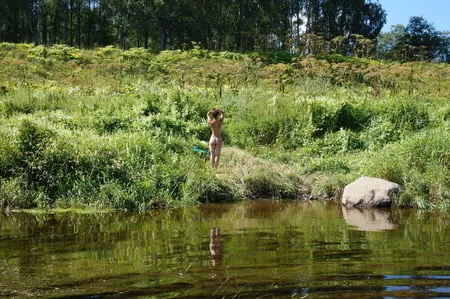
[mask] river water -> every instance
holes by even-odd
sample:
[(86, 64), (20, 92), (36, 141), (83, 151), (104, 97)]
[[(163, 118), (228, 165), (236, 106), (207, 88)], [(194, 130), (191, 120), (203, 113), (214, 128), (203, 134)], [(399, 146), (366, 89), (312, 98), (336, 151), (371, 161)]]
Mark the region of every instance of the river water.
[(345, 210), (337, 202), (275, 201), (252, 201), (235, 204), (206, 204), (195, 207), (174, 210), (156, 211), (145, 214), (105, 213), (56, 213), (44, 214), (12, 213), (0, 215), (0, 296), (15, 298), (33, 297), (50, 298), (309, 298), (450, 298), (450, 214), (412, 210)]

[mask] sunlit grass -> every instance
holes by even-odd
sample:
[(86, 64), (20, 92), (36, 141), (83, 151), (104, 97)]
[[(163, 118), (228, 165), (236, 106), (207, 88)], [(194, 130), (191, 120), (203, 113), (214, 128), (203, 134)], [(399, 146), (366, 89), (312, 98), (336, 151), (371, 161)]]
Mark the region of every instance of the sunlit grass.
[[(344, 185), (361, 175), (369, 175), (392, 180), (402, 185), (404, 192), (397, 204), (427, 208), (445, 208), (449, 206), (449, 134), (450, 106), (443, 84), (435, 94), (429, 91), (434, 79), (425, 75), (422, 80), (407, 81), (410, 68), (425, 69), (429, 74), (436, 65), (409, 64), (397, 66), (375, 62), (380, 73), (366, 78), (365, 62), (350, 61), (361, 74), (356, 76), (348, 65), (334, 64), (311, 57), (288, 64), (267, 64), (253, 55), (199, 51), (166, 51), (156, 56), (139, 49), (124, 51), (109, 47), (91, 50), (80, 50), (59, 45), (51, 48), (9, 44), (0, 46), (0, 88), (0, 194), (9, 201), (12, 208), (61, 208), (139, 210), (180, 206), (209, 201), (228, 201), (259, 197), (278, 198), (338, 198)], [(220, 169), (214, 172), (203, 157), (192, 151), (192, 146), (207, 141), (210, 133), (204, 119), (207, 111), (214, 106), (226, 110), (226, 122), (223, 130), (224, 144)], [(393, 80), (395, 84), (388, 85), (386, 79)]]

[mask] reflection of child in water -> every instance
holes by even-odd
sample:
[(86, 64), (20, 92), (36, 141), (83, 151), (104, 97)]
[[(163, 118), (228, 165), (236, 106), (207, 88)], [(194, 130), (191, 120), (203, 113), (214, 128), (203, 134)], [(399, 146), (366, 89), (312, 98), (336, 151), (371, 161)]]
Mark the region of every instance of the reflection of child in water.
[(211, 261), (213, 268), (220, 267), (222, 263), (222, 243), (221, 238), (220, 229), (216, 227), (215, 227), (211, 229), (210, 234), (210, 243), (209, 245), (211, 257)]

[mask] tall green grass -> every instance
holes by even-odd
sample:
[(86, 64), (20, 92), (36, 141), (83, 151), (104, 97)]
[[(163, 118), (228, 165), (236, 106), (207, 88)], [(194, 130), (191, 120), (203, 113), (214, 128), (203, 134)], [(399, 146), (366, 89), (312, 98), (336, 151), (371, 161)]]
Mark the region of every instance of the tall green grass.
[[(414, 66), (429, 73), (435, 65), (411, 65), (398, 67), (371, 61), (342, 61), (308, 58), (287, 63), (272, 64), (260, 54), (215, 53), (196, 49), (189, 51), (165, 51), (157, 55), (138, 49), (123, 51), (110, 47), (91, 50), (81, 50), (61, 45), (48, 48), (29, 45), (0, 44), (0, 182), (0, 195), (9, 202), (11, 208), (93, 207), (99, 209), (140, 210), (185, 205), (200, 202), (218, 202), (262, 197), (275, 198), (338, 198), (345, 184), (361, 175), (370, 175), (391, 180), (401, 184), (404, 190), (396, 205), (445, 209), (449, 207), (449, 134), (450, 104), (442, 89), (433, 96), (424, 86), (414, 86), (413, 95), (401, 72)], [(214, 173), (205, 158), (192, 150), (193, 145), (205, 146), (210, 133), (205, 120), (206, 112), (213, 107), (221, 107), (227, 112), (223, 133), (225, 145), (219, 170)], [(362, 72), (371, 71), (371, 76), (388, 76), (390, 71), (397, 73), (396, 90), (381, 86), (383, 92), (374, 93), (374, 82), (352, 75), (349, 62)], [(425, 74), (422, 80), (431, 82)]]

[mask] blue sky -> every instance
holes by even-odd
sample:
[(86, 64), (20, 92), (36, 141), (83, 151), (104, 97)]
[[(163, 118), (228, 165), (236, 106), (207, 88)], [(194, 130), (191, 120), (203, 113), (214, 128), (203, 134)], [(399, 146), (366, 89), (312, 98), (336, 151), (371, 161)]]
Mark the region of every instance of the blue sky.
[(422, 17), (435, 27), (439, 31), (450, 31), (450, 0), (379, 0), (379, 2), (385, 10), (387, 14), (387, 22), (381, 31), (385, 32), (390, 31), (392, 25), (400, 24), (407, 25), (411, 16), (417, 16)]

